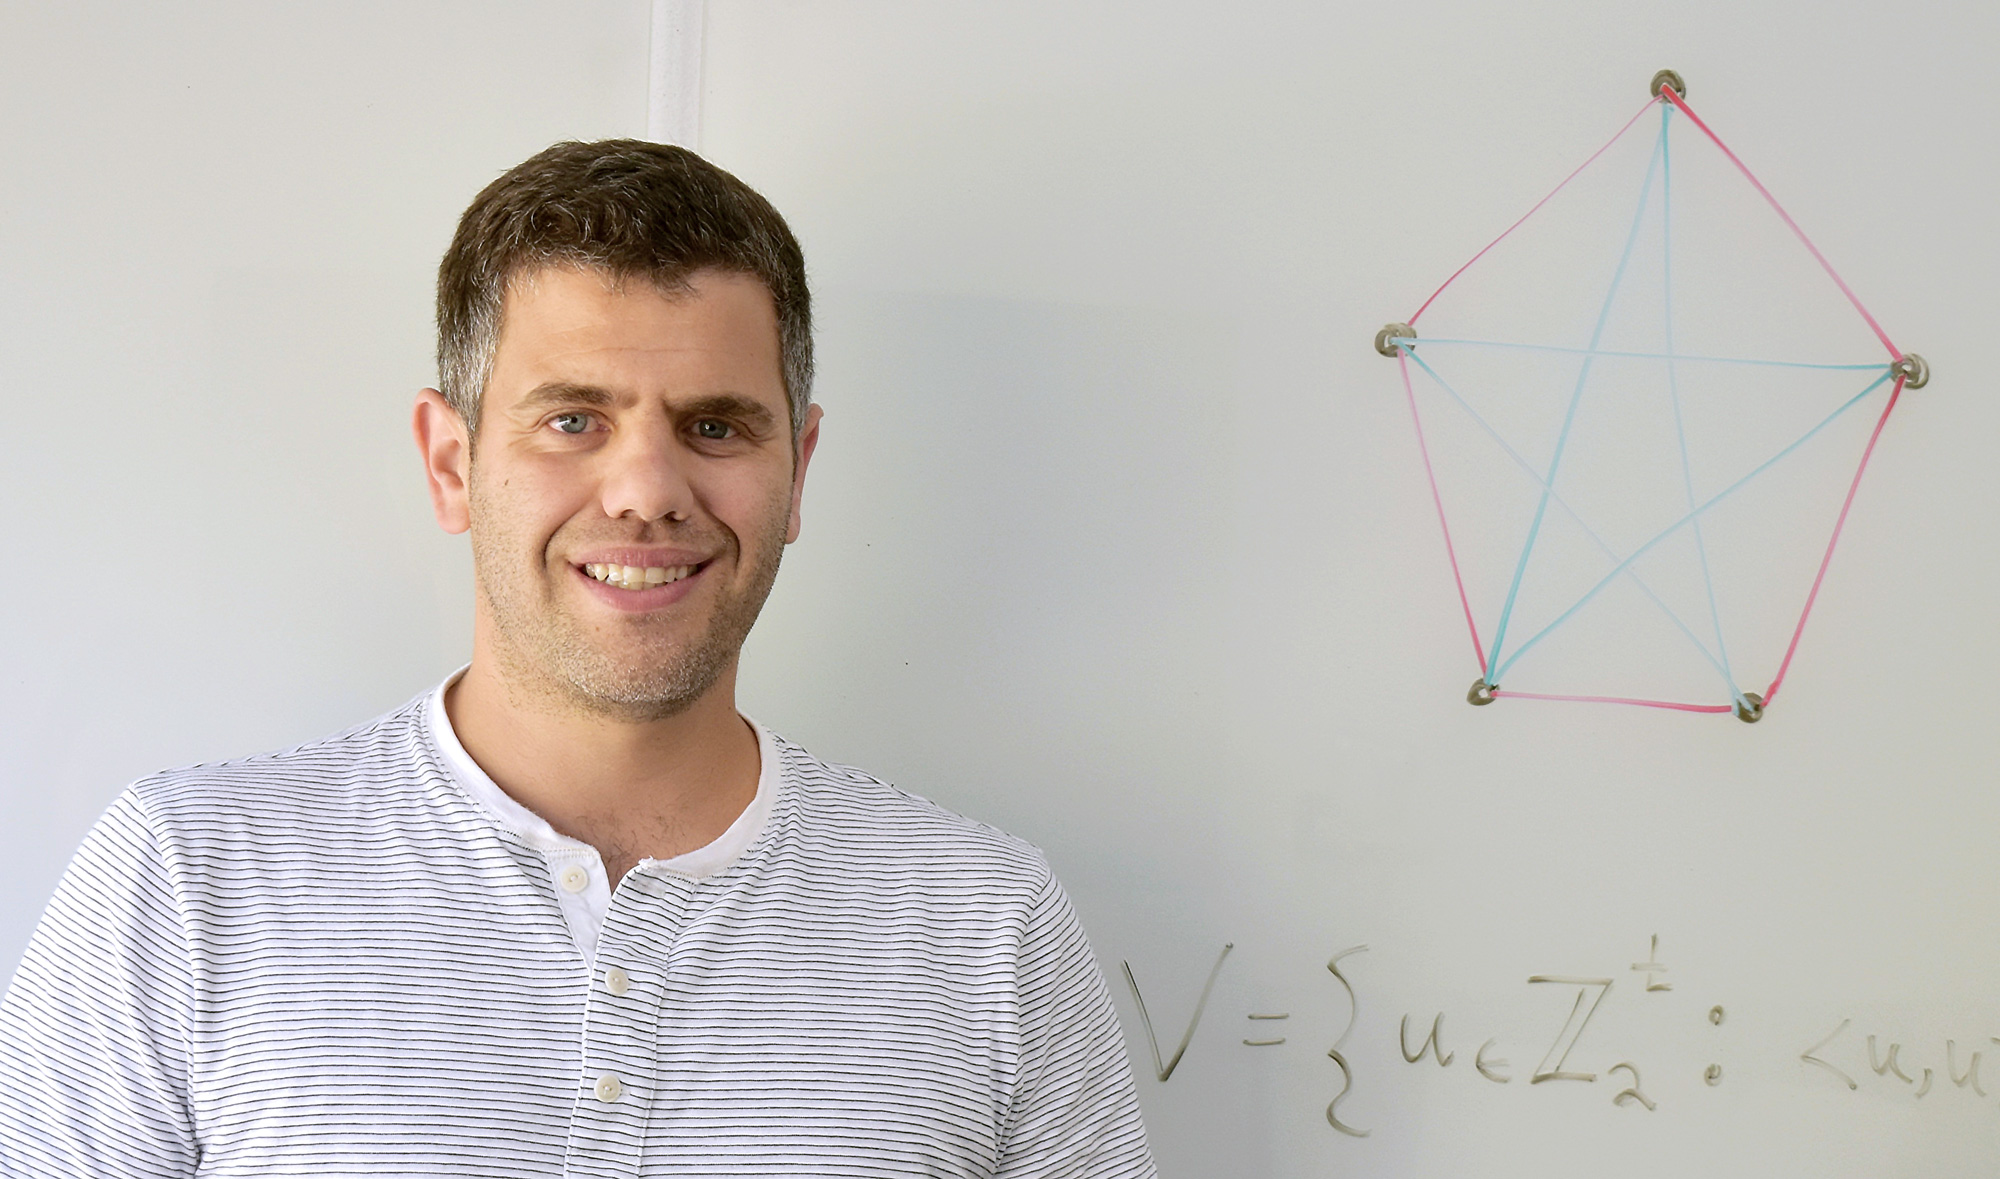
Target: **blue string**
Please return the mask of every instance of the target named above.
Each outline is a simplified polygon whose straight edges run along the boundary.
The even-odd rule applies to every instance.
[[[1487,678],[1489,683],[1498,683],[1505,672],[1520,656],[1573,616],[1613,580],[1653,547],[1790,454],[1891,379],[1892,373],[1884,372],[1865,388],[1788,446],[1652,538],[1626,558],[1571,607],[1513,653],[1504,664],[1492,669]]]
[[[1463,396],[1424,361],[1413,353],[1409,356],[1503,449],[1529,479],[1548,491],[1550,499],[1565,511],[1607,558],[1616,563],[1622,560],[1618,552],[1595,531],[1572,506],[1544,482],[1536,471]],[[1626,574],[1689,639],[1720,676],[1728,681],[1728,672],[1689,625],[1633,570],[1627,569]]]
[[[1551,352],[1574,355],[1646,360],[1672,360],[1685,363],[1708,363],[1830,371],[1865,371],[1885,368],[1883,363],[1839,364],[1821,364],[1744,358],[1662,354],[1590,349],[1496,341],[1438,338],[1392,337],[1389,342],[1402,345],[1409,351],[1442,345],[1484,347]]]
[[[1595,357],[1587,355],[1583,361],[1549,466],[1543,490],[1505,600],[1487,661],[1489,684],[1500,684],[1499,674],[1504,668],[1499,659],[1507,628],[1529,558],[1532,552],[1587,379]],[[1618,292],[1636,244],[1664,143],[1664,131],[1650,156],[1637,210],[1625,245],[1588,346],[1593,352],[1598,348]]]
[[[1695,507],[1689,452],[1677,379],[1673,322],[1671,160],[1669,128],[1674,109],[1671,103],[1663,103],[1661,113],[1663,322],[1668,384],[1673,409],[1687,505],[1691,512]],[[1692,524],[1723,676],[1733,700],[1748,711],[1751,707],[1734,678],[1728,655],[1701,521],[1697,517]]]

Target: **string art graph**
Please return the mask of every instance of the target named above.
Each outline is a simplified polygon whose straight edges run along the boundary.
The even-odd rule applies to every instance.
[[[1904,392],[1929,381],[1924,358],[1901,350],[1771,192],[1689,105],[1680,75],[1661,70],[1645,105],[1599,150],[1441,284],[1413,314],[1376,334],[1376,350],[1396,360],[1460,604],[1480,670],[1466,698],[1477,706],[1508,698],[1621,704],[1759,720],[1783,686],[1877,444]],[[1657,110],[1653,136],[1631,134]]]

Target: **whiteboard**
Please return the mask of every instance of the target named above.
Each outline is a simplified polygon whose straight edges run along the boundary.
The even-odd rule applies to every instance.
[[[1093,935],[1123,1021],[1164,1175],[1988,1175],[2000,1153],[2000,913],[1986,683],[1997,652],[1993,372],[1980,348],[1996,315],[1986,95],[2000,27],[1964,4],[1840,13],[1803,5],[1319,5],[802,3],[711,0],[705,15],[701,148],[771,196],[801,234],[817,290],[825,430],[797,544],[745,658],[745,710],[825,757],[855,763],[1045,847]],[[0,15],[10,158],[28,159],[0,234],[0,388],[15,428],[0,438],[10,575],[0,593],[0,802],[21,853],[0,866],[0,962],[11,965],[70,848],[122,782],[153,768],[301,741],[400,703],[464,658],[470,574],[460,541],[434,533],[402,434],[409,390],[429,380],[429,279],[455,214],[484,180],[548,141],[644,129],[649,4],[292,8],[209,2],[162,17],[114,6]],[[1369,340],[1606,137],[1662,65],[1686,75],[1692,96],[1935,377],[1887,429],[1784,693],[1763,721],[1556,706],[1467,707],[1468,652],[1400,388]],[[1126,966],[1165,1058],[1192,1032],[1169,1080],[1159,1080]]]
[[[1824,17],[1807,5],[1547,6],[1071,5],[710,5],[703,148],[768,191],[802,234],[820,297],[824,434],[804,526],[745,666],[746,705],[826,756],[857,763],[1044,845],[1078,902],[1118,1001],[1163,1175],[1985,1175],[2000,1161],[2000,909],[1986,684],[1994,656],[1995,414],[1981,342],[1994,309],[1990,155],[1976,94],[2000,29],[1958,5]],[[1370,341],[1611,135],[1664,66],[1686,76],[1694,105],[1769,184],[1885,324],[1939,374],[1887,426],[1781,697],[1762,721],[1520,701],[1467,707],[1472,658],[1395,368]],[[1213,989],[1171,1079],[1159,1081],[1125,965],[1171,1060],[1213,970]],[[1921,66],[1882,56],[1923,28]]]

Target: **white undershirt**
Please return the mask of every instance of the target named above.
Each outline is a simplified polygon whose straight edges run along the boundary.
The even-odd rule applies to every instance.
[[[459,676],[453,676],[432,693],[427,704],[430,729],[447,765],[463,789],[502,824],[519,835],[544,855],[562,912],[585,959],[594,961],[598,936],[612,900],[609,878],[598,851],[591,845],[558,833],[547,821],[504,792],[466,753],[453,728],[445,705],[445,693]],[[668,859],[642,859],[633,870],[699,880],[731,867],[764,831],[772,810],[779,759],[772,734],[753,720],[744,717],[756,733],[761,762],[755,797],[720,836],[706,845]]]

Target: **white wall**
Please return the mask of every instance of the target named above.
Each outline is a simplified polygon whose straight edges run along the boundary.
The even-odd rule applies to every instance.
[[[1996,488],[1990,474],[1995,172],[1984,102],[2000,28],[1973,5],[1486,5],[850,4],[710,2],[702,147],[772,197],[802,235],[817,286],[826,426],[799,544],[750,648],[745,707],[794,738],[1040,842],[1069,884],[1115,983],[1165,1175],[1981,1175],[2000,1151],[2000,914],[1987,680],[1995,656]],[[295,742],[394,705],[464,657],[468,590],[461,543],[434,533],[403,432],[409,390],[428,380],[429,276],[459,207],[492,174],[553,138],[638,132],[645,123],[646,4],[183,8],[173,20],[107,4],[58,16],[0,13],[9,200],[0,227],[0,474],[12,575],[0,593],[0,803],[21,852],[0,866],[0,962],[11,962],[74,840],[125,779],[158,766]],[[1629,710],[1462,703],[1471,667],[1394,370],[1367,342],[1606,136],[1668,64],[1886,321],[1939,374],[1892,422],[1780,705],[1759,725]],[[1658,1110],[1614,1107],[1610,1082],[1528,1084],[1574,993],[1524,981],[1535,973],[1617,977],[1569,1065],[1599,1073],[1632,1060]],[[1222,942],[1236,945],[1174,1079],[1156,1082],[1117,964],[1130,960],[1170,1050]],[[1365,942],[1343,965],[1358,991],[1346,1138],[1323,1120],[1340,1078],[1325,1054],[1349,1020],[1327,956]],[[1442,1013],[1451,1068],[1400,1059],[1396,1023]],[[1944,1041],[1987,1050],[1985,1098],[1945,1079]],[[1928,1093],[1867,1069],[1866,1034],[1934,1078]],[[1675,991],[1648,994],[1633,971],[1655,933]],[[1859,1088],[1798,1060],[1843,1018],[1854,1022],[1826,1053]],[[1518,1079],[1497,1086],[1469,1067],[1489,1036]]]
[[[432,381],[430,283],[461,208],[491,177],[554,139],[641,133],[645,122],[647,13],[641,3],[0,5],[0,394],[9,428],[0,432],[0,547],[6,570],[0,606],[0,805],[11,853],[0,859],[0,968],[8,973],[75,842],[124,782],[154,769],[296,743],[395,706],[464,660],[469,646],[469,567],[463,544],[432,525],[405,423],[414,390]]]

